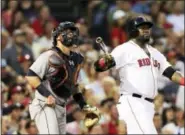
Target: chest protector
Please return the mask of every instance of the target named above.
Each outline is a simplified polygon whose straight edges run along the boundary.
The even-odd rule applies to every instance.
[[[48,75],[47,78],[49,81],[50,85],[52,89],[55,94],[61,97],[69,97],[72,93],[77,91],[77,89],[76,87],[78,75],[81,67],[81,64],[83,60],[83,56],[77,53],[73,52],[71,52],[70,56],[67,56],[61,52],[58,48],[51,49],[57,53],[52,54],[49,59],[49,69],[51,70]]]

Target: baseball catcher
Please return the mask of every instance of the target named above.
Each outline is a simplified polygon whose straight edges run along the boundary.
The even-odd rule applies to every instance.
[[[77,40],[79,35],[79,31],[73,22],[63,22],[55,29],[54,29],[52,34],[53,38],[53,47],[39,56],[36,61],[32,64],[26,77],[30,85],[36,89],[35,93],[35,97],[29,107],[31,119],[35,120],[38,129],[40,134],[66,134],[65,128],[66,122],[66,111],[65,107],[67,100],[70,96],[73,96],[73,99],[78,103],[80,107],[86,114],[85,118],[84,123],[87,127],[93,126],[95,124],[99,121],[99,115],[97,107],[92,107],[86,104],[82,94],[78,88],[77,80],[79,71],[81,67],[83,60],[83,56],[78,53],[71,51],[73,45],[77,45]]]

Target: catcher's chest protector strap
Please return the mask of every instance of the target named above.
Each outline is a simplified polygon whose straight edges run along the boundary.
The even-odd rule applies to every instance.
[[[74,52],[71,51],[70,54],[70,56],[68,56],[62,53],[62,52],[58,47],[55,47],[51,49],[53,50],[59,54],[65,62],[66,68],[68,72],[69,77],[72,83],[76,85],[77,80],[79,72],[81,68],[81,63],[83,62],[84,58],[81,54]]]
[[[73,72],[69,64],[68,64],[70,59],[69,58],[67,59],[62,52],[58,47],[55,47],[51,49],[54,51],[60,56],[64,63],[66,69],[68,73],[68,76],[69,80],[74,80],[72,78],[72,74]]]
[[[49,73],[47,77],[48,77],[50,83],[53,89],[57,88],[64,83],[64,82],[68,77],[68,71],[67,71],[65,62],[60,56],[56,54],[52,54],[49,58],[49,67],[53,69],[53,71]]]
[[[78,59],[81,58],[80,55],[72,51],[70,56],[68,56],[62,53],[60,49],[56,47],[55,47],[51,49],[52,50],[55,52],[56,52],[50,61],[50,65],[53,70],[54,68],[54,71],[50,71],[49,76],[47,76],[50,83],[51,87],[55,94],[62,97],[68,98],[71,94],[76,93],[76,91],[79,90],[75,87],[77,83],[76,83],[78,75],[80,68],[80,64],[78,63],[82,62],[83,59]]]

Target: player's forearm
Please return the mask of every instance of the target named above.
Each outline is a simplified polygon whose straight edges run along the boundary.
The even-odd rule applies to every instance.
[[[26,76],[26,78],[29,84],[34,88],[38,90],[38,91],[42,96],[47,97],[51,95],[50,91],[41,83],[40,79],[36,76]]]
[[[174,72],[174,73],[171,78],[172,81],[181,85],[185,86],[184,78],[185,79],[179,72]]]
[[[28,82],[33,88],[37,89],[37,90],[42,96],[47,97],[51,95],[51,92],[40,82],[42,81],[40,77],[33,71],[30,69],[27,74],[26,78]]]
[[[84,98],[80,88],[79,89],[79,85],[75,85],[74,87],[71,86],[73,93],[72,92],[73,98],[74,99],[76,103],[78,103],[81,109],[86,105],[86,102]]]
[[[98,72],[102,72],[107,70],[115,66],[116,65],[115,62],[114,58],[109,54],[106,54],[102,56],[94,63],[95,70]]]
[[[166,68],[164,72],[163,71],[163,75],[167,77],[172,81],[179,84],[184,86],[185,85],[184,82],[184,77],[172,67],[171,66],[167,68]]]

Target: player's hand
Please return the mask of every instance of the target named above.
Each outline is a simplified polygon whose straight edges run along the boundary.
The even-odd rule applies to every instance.
[[[51,95],[47,97],[46,102],[47,105],[52,107],[55,106],[55,98]]]
[[[100,57],[100,61],[103,60],[104,60],[104,62],[107,66],[112,65],[112,62],[114,62],[114,59],[111,54],[107,53],[106,53],[101,56]]]
[[[105,53],[99,57],[102,58],[100,57],[110,60],[108,59],[112,59],[112,55],[109,53]]]
[[[110,68],[114,66],[115,66],[115,61],[111,54],[107,53],[106,53],[102,55],[101,55],[98,60],[94,63],[95,70],[99,72],[105,71]]]

